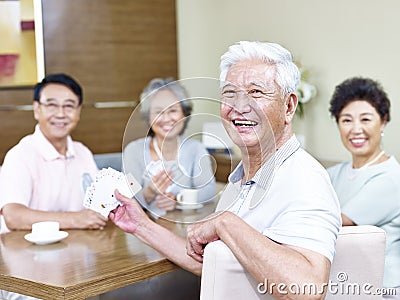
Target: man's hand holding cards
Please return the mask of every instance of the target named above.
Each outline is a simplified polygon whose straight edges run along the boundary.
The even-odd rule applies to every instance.
[[[111,168],[104,168],[97,173],[95,178],[91,184],[86,190],[83,205],[88,208],[100,213],[107,218],[110,212],[118,206],[122,205],[115,197],[114,192],[117,188],[119,192],[127,197],[131,198],[143,188],[140,185],[131,174],[126,175]]]

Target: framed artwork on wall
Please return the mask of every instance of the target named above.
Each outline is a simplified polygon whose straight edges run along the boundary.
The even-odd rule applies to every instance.
[[[0,0],[0,35],[1,39],[0,46],[0,88],[7,87],[5,88],[27,86],[32,86],[42,79],[45,73],[43,38],[42,7],[41,0]]]

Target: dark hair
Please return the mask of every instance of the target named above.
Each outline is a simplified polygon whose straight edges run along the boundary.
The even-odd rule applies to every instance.
[[[386,93],[382,87],[378,82],[368,78],[354,77],[346,80],[336,86],[330,102],[330,106],[329,110],[331,114],[336,120],[338,122],[339,115],[345,106],[352,101],[361,100],[366,101],[374,107],[380,116],[381,120],[388,122],[390,121],[390,101]]]
[[[44,87],[48,84],[53,83],[61,84],[69,88],[74,94],[78,96],[79,100],[79,105],[81,105],[83,100],[82,97],[82,89],[78,82],[74,80],[71,76],[64,74],[60,73],[58,74],[52,74],[48,75],[39,83],[34,86],[34,101],[39,101],[41,92]]]

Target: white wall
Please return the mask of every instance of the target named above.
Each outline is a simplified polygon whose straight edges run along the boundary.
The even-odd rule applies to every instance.
[[[295,119],[295,132],[306,135],[305,147],[313,154],[321,159],[342,160],[350,158],[347,152],[342,146],[335,123],[330,117],[328,111],[330,97],[335,86],[346,78],[353,76],[366,76],[380,81],[387,92],[392,103],[392,120],[385,131],[383,147],[386,152],[400,157],[400,143],[396,142],[396,129],[400,128],[400,77],[397,72],[400,68],[400,36],[398,32],[400,25],[398,14],[400,10],[400,2],[396,0],[300,0],[177,0],[178,48],[179,74],[180,78],[203,76],[218,78],[219,59],[230,44],[240,40],[265,40],[280,43],[291,51],[296,59],[310,72],[309,81],[318,87],[318,96],[305,106],[306,113],[303,120]]]

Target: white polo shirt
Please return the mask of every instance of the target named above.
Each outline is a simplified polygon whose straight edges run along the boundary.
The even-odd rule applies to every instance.
[[[295,136],[285,143],[260,169],[252,179],[242,185],[241,180],[244,173],[241,162],[229,178],[229,183],[226,188],[217,207],[217,211],[226,210],[232,211],[257,230],[269,238],[279,243],[302,247],[322,254],[332,262],[335,251],[335,245],[341,222],[339,202],[326,171],[316,160],[301,148]]]
[[[49,211],[78,211],[83,209],[83,203],[84,193],[82,185],[83,174],[88,173],[93,179],[97,171],[97,167],[90,150],[81,143],[72,141],[71,137],[68,137],[66,156],[61,155],[46,138],[40,130],[37,124],[34,133],[23,138],[18,144],[8,151],[4,161],[0,175],[0,211],[7,203],[19,203],[36,210]],[[0,233],[9,231],[5,224],[3,216],[1,216],[1,222]]]

